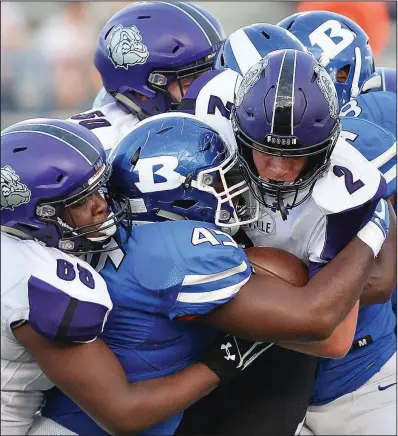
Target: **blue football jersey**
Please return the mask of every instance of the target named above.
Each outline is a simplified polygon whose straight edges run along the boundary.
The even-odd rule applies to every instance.
[[[396,94],[389,92],[384,92],[380,92],[364,94],[349,102],[342,108],[340,114],[343,131],[343,134],[348,141],[370,161],[375,164],[384,176],[387,183],[387,191],[385,195],[386,198],[396,193],[396,143],[397,121]]]
[[[120,249],[91,256],[86,260],[101,273],[107,284],[114,308],[108,320],[101,337],[113,351],[122,365],[130,382],[164,376],[178,371],[199,359],[203,351],[214,339],[218,332],[213,328],[193,322],[177,320],[182,316],[202,315],[229,301],[250,278],[251,268],[244,251],[230,237],[213,224],[191,221],[176,221],[135,225],[128,243]],[[82,410],[61,392],[52,392],[42,413],[78,434],[106,434]],[[182,417],[181,413],[142,433],[150,435],[173,434]]]
[[[383,91],[390,91],[396,93],[397,91],[397,81],[396,70],[395,68],[383,67],[377,67],[376,72],[380,75],[381,79],[381,86],[378,88],[369,90],[372,92]]]
[[[370,379],[390,358],[396,350],[396,337],[394,331],[396,322],[391,300],[384,304],[373,305],[361,308],[359,312],[355,337],[351,350],[344,358],[339,360],[329,359],[320,359],[312,402],[315,405],[323,405],[357,389]],[[396,193],[396,95],[390,92],[376,92],[362,95],[343,106],[340,114],[344,137],[363,155],[377,166],[384,176],[388,184],[386,198]]]

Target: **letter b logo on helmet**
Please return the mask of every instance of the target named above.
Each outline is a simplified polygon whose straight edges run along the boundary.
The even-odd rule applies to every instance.
[[[143,193],[147,193],[172,190],[179,187],[185,181],[185,177],[175,171],[179,163],[177,158],[174,156],[160,156],[156,157],[139,159],[136,166],[134,168],[133,172],[137,173],[140,181],[135,183],[136,187]]]

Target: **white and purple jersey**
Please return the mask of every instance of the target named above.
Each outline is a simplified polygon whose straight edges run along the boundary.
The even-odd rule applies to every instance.
[[[125,109],[119,104],[115,102],[112,102],[98,108],[74,115],[67,120],[69,121],[76,122],[92,131],[99,139],[108,155],[112,149],[114,149],[120,140],[124,138],[133,128],[139,121],[135,115]]]
[[[208,124],[220,134],[232,150],[235,150],[237,146],[230,118],[231,109],[233,105],[235,93],[239,86],[242,79],[241,75],[230,69],[222,69],[224,70],[211,71],[203,74],[191,84],[180,105],[179,110],[196,116],[202,121]]]
[[[325,264],[334,258],[369,220],[377,202],[385,193],[386,183],[376,167],[362,156],[348,141],[340,137],[332,154],[330,167],[327,173],[316,183],[310,198],[300,205],[290,210],[287,220],[283,221],[279,212],[263,208],[259,221],[251,225],[245,231],[255,246],[272,246],[288,251],[302,259],[309,267],[310,277],[314,276]],[[391,356],[395,350],[393,329],[395,322],[389,302],[389,308],[382,305],[375,305],[361,310],[352,351],[342,360],[320,359],[312,404],[318,405],[325,404],[347,393],[352,392],[372,377]]]
[[[31,354],[14,337],[13,328],[27,321],[34,330],[45,338],[67,342],[91,342],[101,333],[112,304],[105,282],[87,263],[53,248],[44,247],[34,240],[21,240],[1,232],[1,246],[6,254],[1,261],[1,396],[1,426],[3,434],[25,434],[32,423],[34,414],[39,410],[43,400],[43,392],[55,385],[43,373]]]

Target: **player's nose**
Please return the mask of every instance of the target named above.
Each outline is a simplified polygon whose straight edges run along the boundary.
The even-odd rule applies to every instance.
[[[102,194],[98,192],[92,195],[92,210],[93,216],[97,216],[102,215],[107,216],[108,214],[108,204],[105,198]]]
[[[270,177],[268,178],[278,181],[285,181],[284,179],[289,173],[290,169],[290,165],[287,159],[278,157],[272,157],[268,162],[268,171],[270,175]]]

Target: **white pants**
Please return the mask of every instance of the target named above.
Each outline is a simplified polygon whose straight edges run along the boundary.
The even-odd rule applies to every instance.
[[[310,406],[307,411],[305,423],[299,435],[396,435],[397,406],[396,401],[396,360],[396,352],[374,376],[354,392],[345,395],[325,405],[319,406]],[[389,385],[393,385],[386,389],[378,390]]]
[[[40,416],[42,415],[37,415],[34,420],[34,421],[27,434],[28,435],[70,435],[77,435],[77,434],[69,430],[61,425],[50,419]]]

